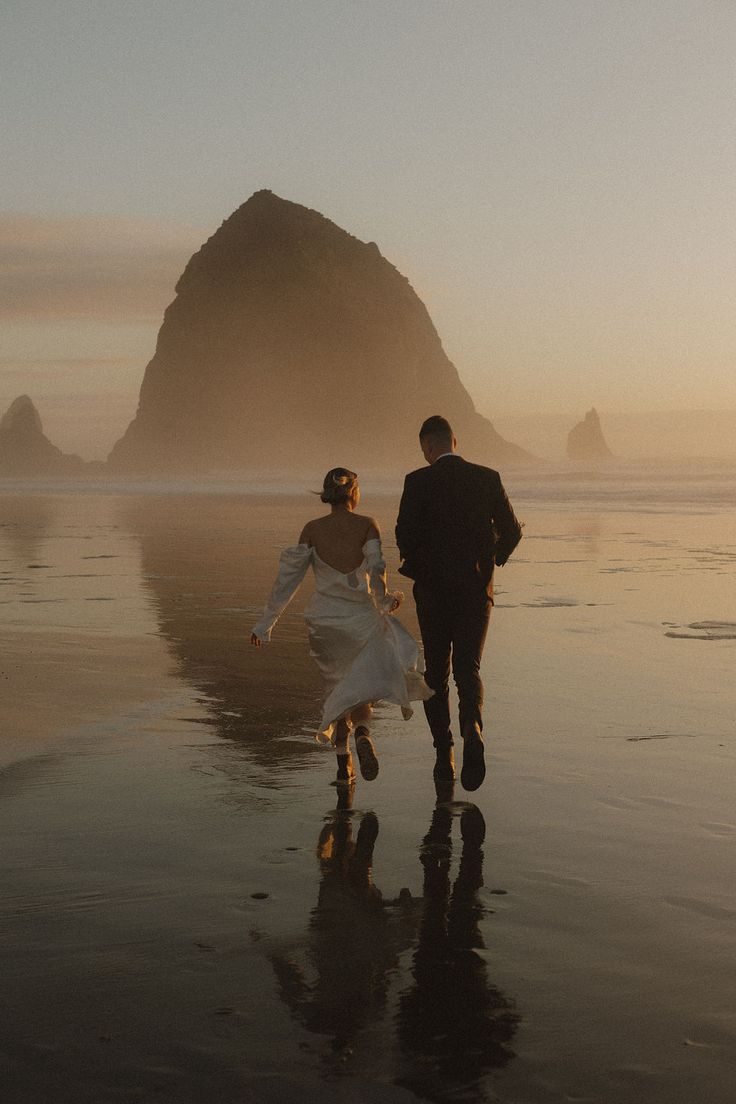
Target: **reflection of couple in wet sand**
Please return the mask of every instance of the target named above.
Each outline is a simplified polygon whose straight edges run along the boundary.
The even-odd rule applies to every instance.
[[[449,422],[435,415],[420,428],[420,445],[428,466],[407,475],[395,532],[404,574],[412,579],[426,667],[423,678],[417,669],[419,653],[415,642],[393,615],[404,595],[388,591],[379,528],[374,518],[355,513],[360,499],[357,474],[339,467],[326,474],[321,498],[331,512],[306,524],[296,545],[282,552],[279,574],[263,616],[253,630],[251,640],[257,646],[270,639],[272,629],[311,566],[317,589],[306,611],[310,648],[325,681],[325,697],[318,738],[335,743],[339,782],[349,784],[355,778],[348,741],[352,730],[362,776],[369,781],[378,774],[378,761],[370,735],[371,705],[380,700],[399,704],[406,718],[411,715],[411,701],[422,700],[436,751],[435,779],[449,781],[455,777],[448,691],[451,669],[458,692],[460,733],[463,743],[462,783],[466,790],[477,790],[485,775],[482,717],[483,689],[479,670],[492,602],[494,566],[505,563],[521,537],[521,528],[511,508],[497,472],[461,459]]]
[[[321,877],[317,904],[310,918],[306,948],[269,954],[282,998],[305,1029],[330,1038],[327,1063],[355,1074],[375,1076],[376,1048],[386,1057],[394,1050],[375,1036],[385,1012],[401,955],[414,944],[409,983],[398,996],[397,1018],[400,1059],[389,1075],[424,1098],[444,1100],[443,1089],[474,1091],[487,1071],[505,1066],[514,1055],[509,1045],[519,1020],[511,1002],[489,981],[486,962],[479,952],[484,946],[479,924],[484,911],[478,895],[481,888],[485,823],[477,805],[439,801],[419,850],[423,873],[423,896],[417,900],[405,888],[395,900],[385,900],[372,880],[373,852],[379,825],[374,813],[355,814],[351,809],[352,789],[345,789],[320,833],[317,848]],[[452,820],[459,817],[462,846],[459,864],[452,878]]]

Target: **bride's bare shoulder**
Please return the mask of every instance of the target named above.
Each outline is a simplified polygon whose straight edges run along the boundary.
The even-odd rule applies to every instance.
[[[380,538],[380,528],[377,521],[374,517],[367,515],[358,515],[354,514],[355,522],[360,525],[364,535],[364,541],[370,539]]]
[[[318,519],[309,520],[304,526],[299,537],[298,543],[311,545],[313,542],[313,535],[316,527],[322,519]]]

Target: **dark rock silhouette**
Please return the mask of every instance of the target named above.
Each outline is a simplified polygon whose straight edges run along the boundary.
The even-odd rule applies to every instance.
[[[50,442],[43,432],[41,420],[36,408],[29,396],[21,395],[13,401],[0,421],[0,475],[14,477],[58,476],[79,474],[87,469],[85,462],[78,456],[65,454]]]
[[[599,462],[611,459],[613,455],[604,439],[599,416],[593,407],[585,416],[583,420],[575,425],[568,435],[567,444],[567,455],[571,460],[588,462],[593,461]]]
[[[478,412],[445,353],[427,311],[407,280],[381,255],[375,243],[363,243],[318,213],[264,190],[257,192],[231,216],[188,262],[159,332],[156,351],[144,374],[137,415],[111,452],[108,463],[113,470],[135,472],[317,471],[338,463],[360,469],[398,469],[420,463],[417,429],[424,418],[439,411],[452,422],[463,453],[477,462],[493,464],[529,460],[527,452],[505,441]]]

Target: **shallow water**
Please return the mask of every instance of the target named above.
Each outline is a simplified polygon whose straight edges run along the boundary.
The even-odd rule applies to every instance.
[[[514,560],[497,574],[497,600],[484,662],[490,771],[482,791],[435,794],[423,717],[404,723],[383,709],[376,730],[382,771],[375,783],[357,785],[351,807],[337,808],[332,759],[309,735],[319,713],[320,685],[306,653],[301,618],[306,589],[279,623],[270,649],[249,649],[246,637],[273,576],[279,547],[293,541],[315,504],[305,495],[129,493],[8,493],[0,497],[0,607],[6,723],[0,744],[3,994],[9,1016],[0,1045],[11,1099],[23,1101],[387,1100],[480,1101],[731,1102],[736,1086],[734,987],[734,744],[736,625],[734,472],[717,464],[703,476],[664,469],[644,476],[509,475],[506,485],[527,529]],[[396,498],[364,488],[364,506],[382,521],[390,566]],[[410,599],[400,615],[415,630]]]

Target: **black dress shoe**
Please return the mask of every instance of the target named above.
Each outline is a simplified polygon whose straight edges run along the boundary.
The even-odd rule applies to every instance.
[[[456,779],[453,746],[443,749],[436,749],[436,759],[433,771],[433,777],[436,782],[452,782]]]
[[[467,791],[473,791],[478,789],[484,780],[486,771],[484,756],[483,738],[478,723],[469,727],[463,734],[464,749],[463,754],[463,762],[461,774],[461,781],[463,788]]]

